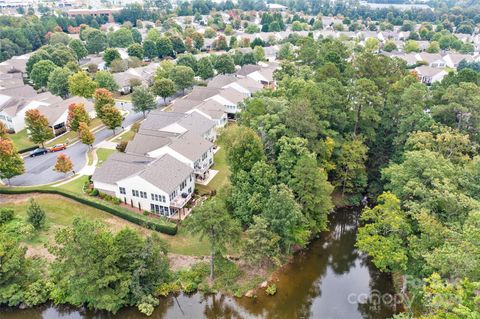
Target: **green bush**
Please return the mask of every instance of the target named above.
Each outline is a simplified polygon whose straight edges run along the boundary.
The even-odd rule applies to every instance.
[[[13,220],[14,216],[14,211],[15,210],[11,209],[3,208],[5,209],[0,209],[0,225],[4,224],[12,220]]]
[[[156,231],[170,235],[175,235],[177,232],[177,225],[165,219],[148,217],[130,211],[126,209],[107,202],[102,202],[94,198],[84,196],[67,191],[55,188],[46,187],[33,188],[8,188],[4,187],[0,189],[0,194],[17,194],[40,193],[54,194],[66,197],[91,207],[99,209],[136,224]]]
[[[267,287],[265,291],[266,294],[269,295],[275,295],[277,291],[277,288],[275,284],[272,284],[268,286]]]

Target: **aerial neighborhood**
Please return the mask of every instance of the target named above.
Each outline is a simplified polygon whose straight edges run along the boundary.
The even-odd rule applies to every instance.
[[[480,317],[478,298],[480,271],[480,3],[461,0],[372,0],[351,2],[336,0],[60,0],[0,0],[0,318],[141,318],[278,318],[463,319]]]

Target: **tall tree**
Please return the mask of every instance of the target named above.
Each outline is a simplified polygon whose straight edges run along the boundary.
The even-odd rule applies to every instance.
[[[95,90],[94,97],[95,102],[94,105],[97,117],[101,119],[103,116],[103,107],[106,105],[114,105],[115,103],[112,93],[109,90],[101,88]]]
[[[70,94],[74,95],[81,96],[85,98],[91,98],[94,92],[97,87],[97,83],[84,72],[80,71],[69,77],[68,82]]]
[[[95,140],[95,136],[91,133],[90,129],[87,123],[82,122],[80,123],[79,124],[78,131],[78,135],[81,142],[91,148]]]
[[[250,263],[256,266],[264,267],[271,263],[276,264],[280,263],[279,256],[280,258],[280,249],[279,245],[280,237],[271,230],[267,220],[259,216],[254,216],[254,223],[250,226],[246,232],[246,238],[243,245],[243,258]]]
[[[77,39],[74,39],[69,42],[68,46],[74,51],[78,61],[84,58],[88,55],[88,51],[86,47],[81,40]]]
[[[172,71],[170,75],[170,79],[174,82],[178,89],[183,91],[183,94],[185,94],[185,89],[190,87],[193,86],[194,82],[194,78],[195,74],[193,70],[189,67],[183,66],[176,66]]]
[[[205,80],[210,78],[214,76],[214,71],[213,66],[210,59],[207,57],[203,57],[198,61],[197,66],[197,73],[201,78]]]
[[[44,60],[37,62],[33,67],[30,77],[36,89],[47,87],[48,81],[50,75],[57,67],[52,61],[48,60]]]
[[[69,92],[68,79],[72,74],[72,73],[68,68],[64,67],[65,68],[56,68],[51,72],[49,76],[47,85],[49,90],[52,94],[60,96],[64,98],[68,96]]]
[[[200,206],[194,209],[194,211],[185,222],[185,226],[188,231],[193,234],[199,234],[201,238],[207,238],[210,243],[211,258],[210,265],[210,277],[212,281],[214,278],[214,259],[216,254],[223,254],[226,250],[227,245],[234,245],[238,243],[241,233],[241,228],[238,222],[230,217],[222,200],[218,198],[214,198],[205,202]]]
[[[15,149],[13,143],[10,139],[4,137],[0,137],[0,179],[6,179],[10,183],[10,179],[18,175],[22,174],[25,170],[24,166],[24,162],[22,158]]]
[[[333,207],[331,196],[333,189],[332,185],[328,182],[326,172],[322,169],[318,167],[317,162],[314,158],[307,156],[303,156],[298,161],[293,170],[291,179],[289,185],[296,197],[298,202],[302,207],[302,211],[308,220],[311,231],[317,233],[327,229],[328,218],[328,214],[332,211]]]
[[[95,77],[95,82],[97,82],[98,86],[98,88],[103,88],[108,90],[111,92],[117,91],[119,89],[119,85],[118,85],[110,72],[105,70],[106,71],[103,70],[101,71],[96,72]]]
[[[73,164],[69,156],[65,154],[62,153],[58,155],[56,161],[54,168],[55,171],[60,172],[66,174],[71,171],[72,171],[73,167]]]
[[[112,104],[108,104],[102,107],[102,115],[101,119],[105,126],[113,131],[114,136],[115,134],[115,130],[116,128],[121,126],[122,124],[123,119],[122,115],[118,109],[113,105]]]
[[[30,198],[29,203],[29,205],[27,209],[27,221],[37,230],[39,230],[43,228],[45,224],[46,220],[46,214],[45,212],[36,201],[32,198]]]
[[[163,36],[158,40],[156,44],[158,57],[163,58],[169,56],[173,56],[173,46],[171,40],[167,37]]]
[[[80,124],[82,122],[89,124],[90,122],[90,118],[87,112],[83,103],[73,103],[69,105],[68,109],[67,122],[67,126],[73,131],[77,132]]]
[[[108,44],[106,35],[102,32],[95,29],[88,33],[88,35],[86,41],[86,47],[89,53],[96,54],[100,53],[102,51],[106,48]]]
[[[215,62],[215,68],[219,74],[230,74],[235,72],[235,65],[233,59],[231,55],[225,54],[218,56]]]
[[[104,51],[103,55],[103,59],[105,62],[106,66],[110,66],[113,60],[122,59],[118,50],[114,48],[108,48]]]
[[[138,112],[142,112],[144,119],[147,113],[156,108],[156,104],[155,97],[147,87],[143,86],[139,86],[134,89],[132,96],[133,111]]]
[[[45,142],[53,138],[54,137],[53,130],[49,125],[48,120],[44,115],[42,115],[38,109],[31,109],[25,113],[25,121],[26,127],[30,140],[34,143],[40,143],[43,147]]]
[[[166,106],[166,98],[171,96],[176,93],[176,89],[175,84],[171,79],[166,78],[162,78],[157,80],[156,80],[152,88],[153,93],[163,98],[164,99],[164,103]]]

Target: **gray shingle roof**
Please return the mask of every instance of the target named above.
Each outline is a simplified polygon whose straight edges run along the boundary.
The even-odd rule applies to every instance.
[[[100,182],[110,184],[114,184],[118,181],[127,177],[137,174],[143,170],[146,166],[146,165],[154,160],[153,158],[137,155],[117,152],[113,154],[99,167],[95,171],[91,179],[96,182]]]
[[[145,155],[150,152],[160,148],[171,143],[169,136],[173,136],[167,133],[161,132],[156,132],[152,130],[142,130],[135,134],[134,139],[127,144],[126,152],[134,154]]]
[[[261,68],[262,67],[258,65],[249,64],[242,66],[243,67],[239,70],[238,70],[236,74],[242,76],[246,76],[256,71],[259,71]]]
[[[208,82],[207,87],[208,88],[222,88],[222,87],[238,80],[238,78],[234,75],[221,75],[223,74],[215,76],[211,81]]]
[[[202,102],[201,100],[193,100],[188,97],[190,96],[186,96],[186,97],[181,99],[177,99],[171,106],[172,110],[175,112],[184,113],[190,111]]]
[[[188,95],[188,99],[193,100],[199,101],[203,101],[217,94],[220,90],[216,88],[198,87],[194,87],[190,94]]]
[[[148,182],[169,194],[173,192],[179,185],[193,173],[193,168],[169,155],[167,154],[147,166],[145,170],[140,173],[139,176]]]
[[[222,89],[219,93],[219,95],[231,102],[235,104],[239,103],[246,99],[247,96],[245,94],[238,91],[232,88],[225,88],[227,89]]]
[[[197,160],[214,145],[205,139],[191,132],[186,132],[186,133],[176,138],[172,138],[172,142],[169,146],[174,150],[181,154],[187,158],[193,161]]]
[[[174,123],[175,123],[185,116],[185,113],[159,111],[155,110],[155,111],[150,112],[148,116],[145,121],[143,121],[140,127],[143,129],[152,130],[160,130],[165,127]]]
[[[194,134],[202,135],[206,133],[215,126],[215,122],[196,112],[192,112],[194,113],[189,114],[179,121],[178,124]]]
[[[196,107],[199,110],[210,116],[211,118],[216,119],[220,119],[223,117],[224,113],[224,106],[214,100],[209,100],[202,103]]]

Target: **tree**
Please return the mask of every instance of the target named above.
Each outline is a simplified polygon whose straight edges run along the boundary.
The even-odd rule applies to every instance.
[[[227,145],[231,145],[226,150],[226,155],[233,177],[240,171],[250,172],[255,163],[264,159],[265,157],[262,143],[259,137],[252,129],[241,126],[234,126],[227,129],[221,137]]]
[[[204,39],[203,35],[197,32],[195,32],[192,34],[192,38],[193,44],[196,50],[201,51],[204,45]]]
[[[280,237],[279,243],[281,251],[288,254],[292,252],[293,246],[298,245],[302,247],[306,245],[310,232],[309,232],[306,220],[302,214],[300,205],[295,202],[294,197],[290,189],[283,184],[272,186],[270,191],[270,195],[261,216],[267,220],[269,224],[269,229]]]
[[[172,43],[170,39],[164,36],[158,40],[156,44],[157,50],[157,54],[159,58],[163,58],[169,56],[173,56],[173,47]]]
[[[102,32],[98,30],[95,29],[91,31],[88,34],[86,41],[86,47],[89,53],[93,54],[97,54],[102,51],[104,51],[107,46],[108,42],[107,41],[107,36]]]
[[[102,115],[101,119],[105,126],[113,131],[114,136],[115,134],[115,130],[116,128],[121,126],[122,124],[123,119],[122,115],[118,109],[112,104],[108,104],[102,107]]]
[[[103,56],[103,60],[104,60],[107,66],[110,66],[113,60],[122,59],[118,50],[114,48],[107,48],[104,52]]]
[[[384,44],[383,49],[383,50],[387,52],[391,52],[397,50],[397,46],[395,42],[390,40],[391,41],[388,41]]]
[[[436,41],[431,41],[429,45],[426,50],[426,52],[431,53],[439,53],[440,51],[440,47],[438,42]]]
[[[80,71],[70,76],[68,80],[69,90],[72,95],[80,96],[86,98],[91,98],[94,92],[97,87],[97,83],[84,72]]]
[[[390,192],[386,192],[379,196],[377,200],[377,205],[373,208],[365,208],[362,212],[361,218],[366,224],[360,227],[358,232],[357,245],[360,250],[369,254],[372,258],[373,263],[382,271],[404,271],[407,269],[408,255],[405,243],[407,238],[411,231],[406,214],[400,207],[400,200]]]
[[[43,147],[45,142],[53,138],[54,136],[52,128],[49,125],[48,119],[40,113],[39,109],[31,109],[25,113],[25,121],[26,127],[30,140],[34,143],[40,143]]]
[[[193,86],[194,82],[195,73],[194,72],[190,67],[182,66],[175,66],[170,74],[170,78],[175,84],[178,89],[183,91],[183,94],[185,94],[185,89],[190,87]]]
[[[29,203],[29,205],[27,209],[27,221],[37,230],[39,230],[43,228],[45,224],[46,220],[46,214],[45,212],[36,201],[32,198],[30,198]]]
[[[261,46],[255,46],[253,50],[253,54],[255,58],[256,61],[264,61],[266,60],[265,51],[263,47]]]
[[[176,88],[175,83],[170,79],[166,78],[163,78],[156,80],[152,88],[152,91],[158,96],[162,97],[164,99],[164,103],[166,106],[166,98],[171,96],[176,93]]]
[[[111,47],[115,47],[126,48],[132,44],[134,43],[133,36],[131,30],[123,27],[113,32],[109,32],[107,36],[109,44]]]
[[[339,157],[336,163],[334,186],[341,188],[343,194],[361,194],[367,185],[367,176],[365,164],[367,157],[367,152],[368,148],[363,144],[362,140],[358,139],[347,140],[342,144]]]
[[[49,77],[51,72],[54,71],[57,67],[52,61],[48,60],[44,60],[37,62],[33,67],[30,77],[36,89],[40,88],[47,87]]]
[[[377,87],[373,81],[368,79],[364,78],[357,80],[352,88],[351,99],[351,108],[354,112],[355,122],[353,130],[354,137],[360,132],[369,140],[372,140],[375,134],[375,130],[381,118],[379,114],[380,110],[383,105],[383,100]]]
[[[420,50],[420,48],[418,42],[414,40],[409,40],[405,42],[404,49],[407,54],[408,53],[415,52],[419,52]]]
[[[146,86],[139,86],[134,89],[132,96],[133,111],[138,112],[142,112],[145,119],[147,113],[156,108],[156,104],[155,97]]]
[[[210,245],[211,258],[210,263],[210,277],[212,281],[214,278],[214,261],[215,255],[222,254],[225,252],[227,245],[235,245],[239,241],[241,233],[241,228],[238,222],[230,217],[222,200],[218,198],[213,198],[196,207],[185,223],[185,227],[191,234],[200,235],[200,238],[208,238]]]
[[[280,264],[279,258],[280,256],[280,249],[279,245],[280,237],[269,229],[269,225],[267,220],[259,216],[254,216],[254,223],[250,226],[246,232],[246,238],[243,245],[243,258],[248,262],[257,266],[264,266],[269,263]]]
[[[90,122],[90,118],[88,112],[87,112],[83,103],[73,103],[69,105],[68,109],[67,122],[67,126],[73,131],[78,131],[79,125],[83,122],[89,124]]]
[[[235,65],[233,59],[230,55],[226,54],[225,54],[218,56],[215,62],[215,68],[219,74],[230,74],[235,72]]]
[[[58,172],[60,172],[66,174],[71,171],[72,171],[73,167],[73,164],[71,160],[68,155],[62,153],[57,156],[57,158],[56,163],[54,167],[54,170]]]
[[[290,181],[292,172],[298,161],[302,157],[310,157],[314,158],[314,156],[309,150],[307,146],[308,142],[306,139],[298,137],[290,138],[292,137],[283,136],[276,142],[276,149],[278,149],[278,154],[276,163],[279,174],[279,179],[287,185]]]
[[[113,92],[118,90],[119,86],[110,72],[105,70],[100,71],[96,72],[95,77],[95,81],[98,85],[98,88],[103,88],[108,90],[109,91]]]
[[[24,163],[22,158],[15,149],[13,143],[10,139],[4,137],[0,137],[0,179],[7,179],[8,181],[12,178],[25,172]]]
[[[149,59],[152,59],[157,56],[157,50],[155,42],[147,39],[147,40],[144,41],[143,46],[144,56]]]
[[[78,134],[80,141],[91,148],[95,140],[95,136],[91,133],[90,129],[87,123],[81,122],[80,124],[79,122]]]
[[[70,41],[68,45],[74,52],[77,58],[77,60],[80,60],[84,58],[88,55],[88,51],[86,47],[81,40],[77,39],[74,39]]]
[[[127,51],[128,55],[132,57],[136,57],[141,60],[143,59],[144,55],[144,49],[141,44],[135,43],[129,46]]]
[[[185,66],[190,67],[195,73],[197,70],[197,61],[195,57],[191,54],[189,53],[185,53],[187,54],[181,54],[177,56],[176,62],[178,66]]]
[[[47,83],[48,89],[52,94],[60,96],[64,98],[68,96],[69,92],[68,82],[68,78],[73,74],[68,68],[64,67],[65,68],[55,68],[50,74],[48,78],[48,82]]]
[[[214,75],[214,71],[213,66],[210,59],[207,57],[203,57],[198,61],[197,66],[197,73],[201,78],[205,80],[213,77]]]
[[[185,44],[184,43],[182,39],[178,36],[171,36],[169,38],[172,43],[172,47],[175,54],[180,54],[185,52],[186,50]]]
[[[112,93],[106,89],[101,88],[95,90],[94,97],[95,102],[94,105],[97,117],[101,119],[103,116],[103,107],[106,105],[114,105],[115,103]]]
[[[303,156],[298,161],[293,170],[291,179],[289,185],[296,197],[298,202],[302,207],[302,211],[307,219],[312,232],[317,233],[327,229],[328,215],[333,210],[333,205],[330,194],[334,191],[332,185],[328,182],[326,172],[318,167],[316,159],[308,156]]]

